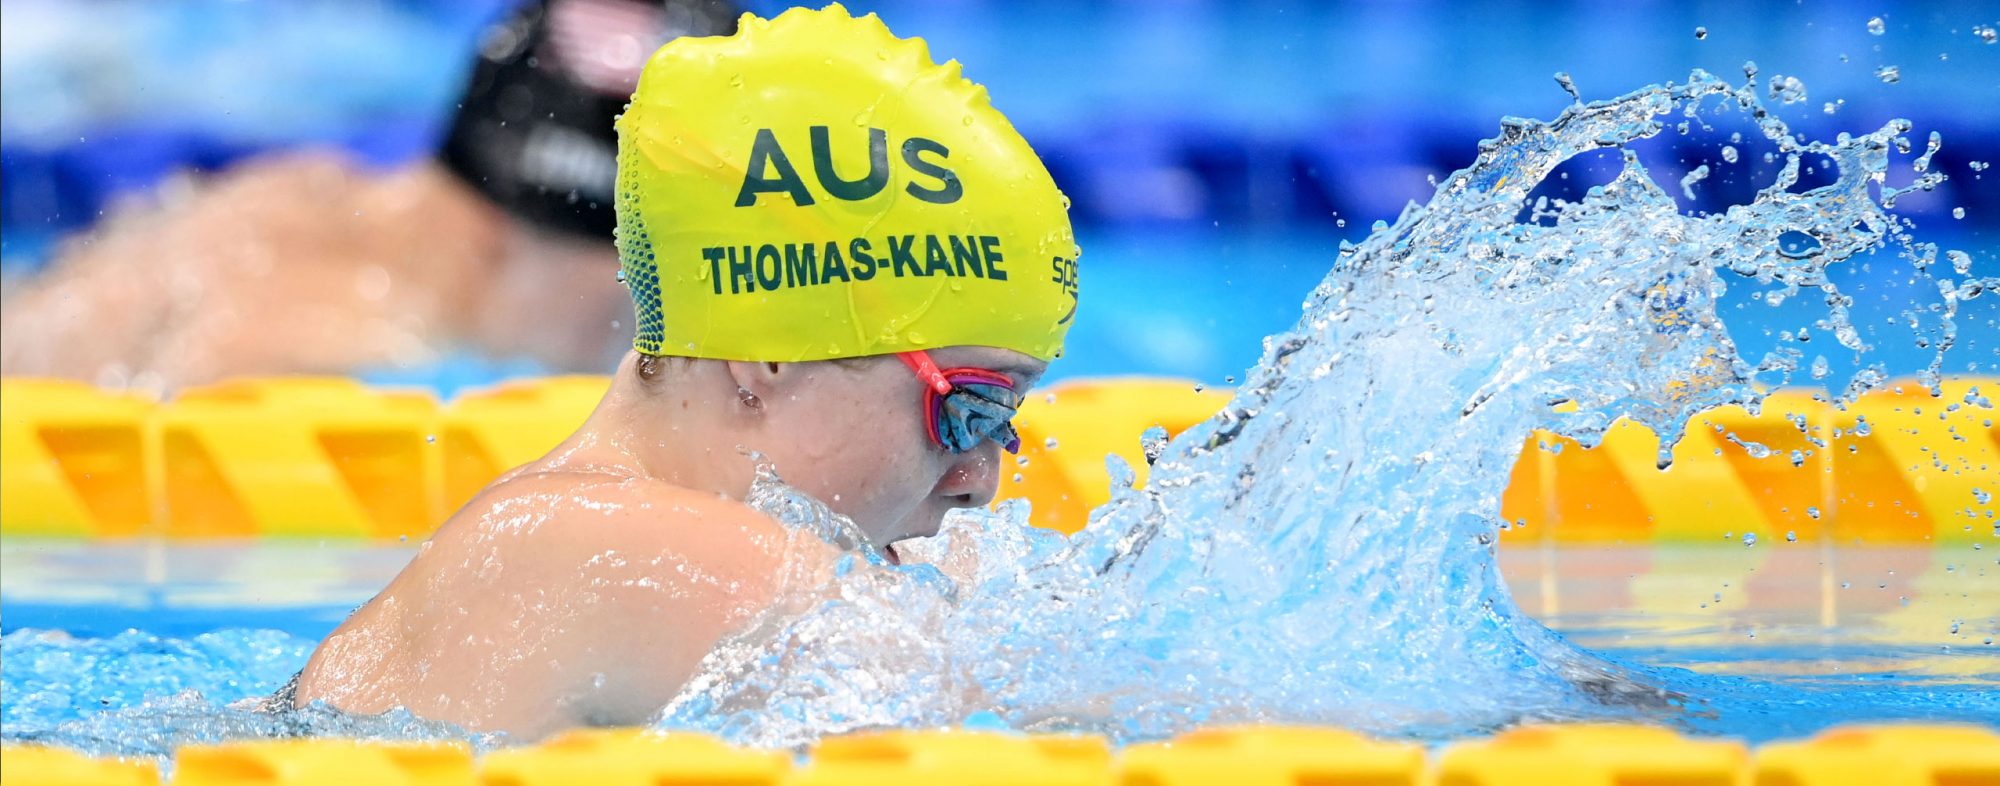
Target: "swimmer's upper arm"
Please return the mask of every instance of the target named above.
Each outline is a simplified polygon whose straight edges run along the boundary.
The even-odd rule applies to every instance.
[[[579,566],[569,579],[574,615],[570,656],[575,667],[564,670],[573,696],[588,697],[571,705],[578,722],[596,724],[645,724],[673,697],[717,643],[747,626],[775,598],[787,565],[831,563],[830,549],[810,535],[799,535],[739,502],[644,479],[623,479],[614,483],[594,484],[574,492],[564,518],[560,550],[568,556],[555,562]]]

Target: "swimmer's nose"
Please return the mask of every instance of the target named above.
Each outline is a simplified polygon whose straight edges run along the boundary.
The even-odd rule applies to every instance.
[[[991,503],[997,492],[1000,467],[1000,447],[988,440],[971,451],[955,455],[952,463],[938,483],[936,490],[937,495],[949,499],[953,507],[983,507]]]

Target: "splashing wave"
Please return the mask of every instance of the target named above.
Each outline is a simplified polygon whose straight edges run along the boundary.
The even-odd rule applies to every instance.
[[[1569,645],[1515,608],[1492,555],[1500,498],[1523,437],[1540,426],[1595,444],[1616,418],[1631,418],[1662,434],[1662,467],[1690,415],[1726,403],[1757,407],[1761,391],[1790,377],[1799,353],[1779,351],[1753,364],[1740,356],[1715,306],[1729,286],[1763,287],[1767,303],[1816,291],[1826,304],[1818,324],[1846,349],[1867,352],[1827,267],[1895,242],[1926,276],[1926,248],[1908,238],[1892,209],[1898,196],[1939,183],[1930,172],[1900,190],[1885,186],[1891,150],[1908,144],[1905,120],[1830,143],[1801,141],[1759,102],[1753,68],[1748,84],[1732,85],[1707,74],[1568,109],[1550,122],[1509,118],[1472,165],[1444,180],[1430,200],[1341,254],[1290,332],[1267,338],[1265,355],[1227,408],[1164,447],[1145,490],[1131,489],[1129,467],[1114,466],[1115,496],[1073,540],[1031,530],[1023,506],[957,515],[925,550],[955,581],[931,567],[892,568],[854,555],[831,583],[794,593],[754,630],[721,646],[661,719],[663,726],[711,729],[742,743],[784,746],[855,728],[973,723],[1103,732],[1121,740],[1163,736],[1207,723],[1246,721],[1319,722],[1387,734],[1445,737],[1525,720],[1701,714],[1663,672],[1620,666]],[[1748,115],[1785,164],[1753,201],[1713,215],[1685,215],[1631,147],[1660,133],[1673,112],[1700,124],[1710,111]],[[1601,149],[1623,150],[1622,171],[1575,202],[1527,205],[1531,191],[1563,161]],[[828,512],[768,484],[757,494],[780,519],[825,531]],[[1993,282],[1939,280],[1935,381],[1959,292]],[[1832,162],[1834,182],[1799,191],[1801,159]],[[1847,384],[1841,402],[1883,382],[1880,369],[1864,367]]]

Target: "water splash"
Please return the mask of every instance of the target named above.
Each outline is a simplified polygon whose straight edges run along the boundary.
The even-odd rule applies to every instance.
[[[938,569],[880,569],[858,561],[719,649],[664,715],[662,725],[716,730],[742,743],[784,746],[855,728],[996,719],[1019,729],[1085,729],[1123,739],[1156,737],[1219,721],[1321,722],[1385,734],[1451,736],[1527,719],[1662,716],[1701,711],[1651,671],[1626,669],[1568,645],[1514,608],[1492,556],[1500,496],[1524,434],[1542,426],[1594,445],[1616,418],[1627,417],[1662,433],[1661,466],[1691,414],[1726,403],[1757,407],[1760,389],[1789,379],[1800,352],[1784,348],[1754,364],[1740,356],[1715,307],[1730,286],[1761,287],[1767,303],[1815,290],[1826,302],[1816,330],[1857,354],[1867,351],[1826,268],[1892,242],[1907,246],[1883,183],[1893,142],[1910,129],[1904,120],[1830,143],[1804,142],[1759,103],[1753,65],[1741,87],[1697,71],[1689,80],[1567,109],[1550,122],[1509,118],[1472,165],[1443,180],[1432,198],[1343,252],[1291,331],[1267,339],[1264,357],[1220,415],[1146,454],[1156,458],[1148,488],[1132,489],[1130,469],[1113,458],[1114,498],[1070,541],[1028,528],[1021,506],[956,516],[925,550]],[[1785,163],[1754,201],[1711,215],[1685,216],[1632,150],[1676,111],[1695,123],[1711,103],[1747,115]],[[1551,221],[1520,222],[1529,193],[1563,161],[1608,148],[1624,151],[1619,174],[1576,202],[1538,203]],[[1795,187],[1803,160],[1834,171],[1833,182],[1806,191]],[[1864,366],[1848,383],[1840,403],[1882,382],[1880,370]]]

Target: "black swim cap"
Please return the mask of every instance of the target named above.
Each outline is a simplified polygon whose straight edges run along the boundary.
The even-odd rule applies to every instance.
[[[488,27],[481,35],[478,59],[439,156],[446,167],[518,219],[548,229],[607,241],[616,223],[612,196],[616,173],[615,117],[622,111],[649,56],[666,41],[684,35],[725,35],[733,33],[740,11],[727,0],[535,0]]]

